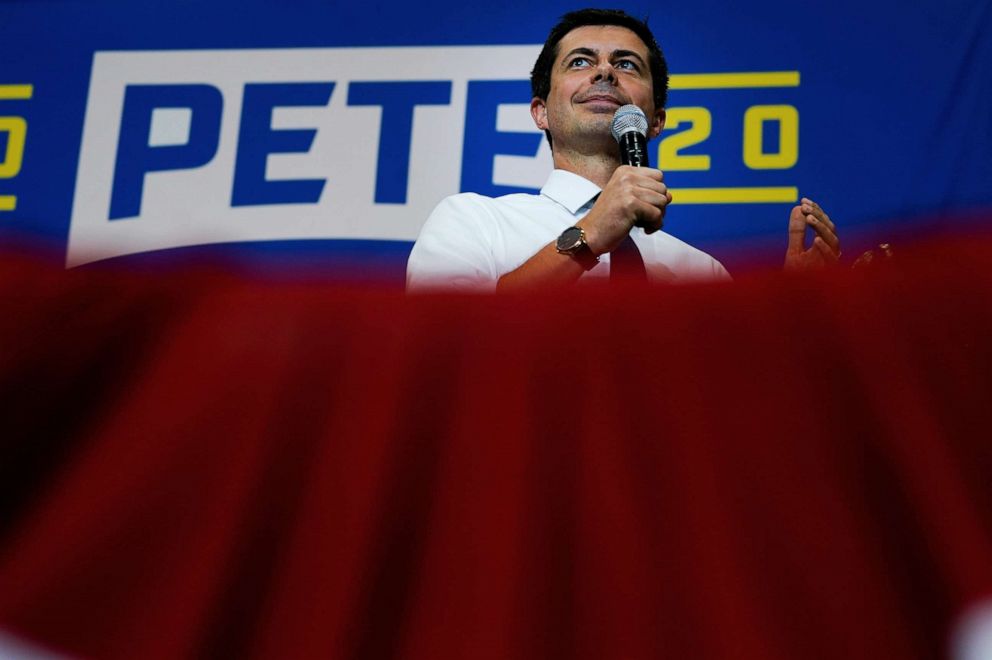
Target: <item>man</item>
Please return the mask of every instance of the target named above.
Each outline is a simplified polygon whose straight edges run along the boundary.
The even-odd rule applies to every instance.
[[[620,11],[588,9],[566,14],[551,32],[531,74],[533,120],[549,137],[555,168],[539,195],[513,194],[494,199],[467,192],[444,199],[427,220],[411,254],[407,274],[408,290],[439,287],[487,290],[604,279],[634,261],[632,272],[653,281],[730,279],[724,267],[712,257],[661,231],[667,207],[673,201],[659,169],[621,166],[619,148],[610,131],[616,109],[631,102],[643,110],[648,120],[648,138],[658,137],[664,127],[668,80],[667,64],[647,24]],[[790,213],[786,269],[817,267],[836,261],[841,251],[833,222],[814,201],[805,198]],[[810,249],[803,248],[807,225],[816,235]]]

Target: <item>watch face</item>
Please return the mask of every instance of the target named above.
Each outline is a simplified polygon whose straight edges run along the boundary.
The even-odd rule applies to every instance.
[[[573,250],[581,245],[581,229],[577,227],[572,227],[565,230],[559,237],[557,241],[557,249],[563,251],[569,251]]]

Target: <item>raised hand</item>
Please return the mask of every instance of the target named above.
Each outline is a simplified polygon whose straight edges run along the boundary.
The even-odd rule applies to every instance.
[[[836,263],[841,255],[840,244],[835,225],[819,205],[811,199],[801,198],[801,204],[793,208],[790,215],[788,229],[789,237],[784,266],[785,270],[803,270],[821,268]],[[805,239],[807,226],[814,231],[814,238],[810,248],[805,248]]]

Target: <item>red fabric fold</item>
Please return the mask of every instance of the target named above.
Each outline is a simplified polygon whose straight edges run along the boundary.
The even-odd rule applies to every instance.
[[[989,443],[992,393],[992,240],[978,237],[909,248],[891,263],[866,271],[744,278],[735,284],[591,289],[490,296],[406,296],[397,291],[267,282],[201,271],[155,275],[103,270],[60,272],[10,255],[0,261],[0,391],[4,417],[0,535],[0,626],[74,655],[98,658],[248,657],[697,658],[933,657],[946,655],[949,632],[965,607],[992,593],[992,450]]]

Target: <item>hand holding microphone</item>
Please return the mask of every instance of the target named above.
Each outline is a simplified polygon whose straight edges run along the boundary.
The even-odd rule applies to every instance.
[[[622,165],[615,171],[590,212],[579,224],[585,231],[590,248],[597,255],[612,251],[624,240],[633,226],[640,226],[649,234],[662,229],[666,208],[672,198],[662,179],[662,173],[657,169],[649,167],[646,136],[648,125],[646,115],[635,105],[629,104],[618,109],[613,119],[612,132],[619,145]]]

